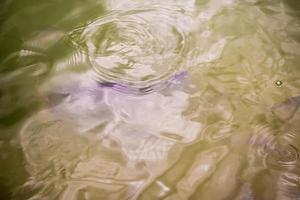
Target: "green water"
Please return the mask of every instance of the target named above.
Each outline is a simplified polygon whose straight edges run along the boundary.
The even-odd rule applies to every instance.
[[[47,1],[29,0],[3,0],[0,4],[0,199],[31,200],[155,200],[159,199],[170,200],[300,200],[300,108],[300,0],[168,0],[164,1],[148,0],[51,0]]]

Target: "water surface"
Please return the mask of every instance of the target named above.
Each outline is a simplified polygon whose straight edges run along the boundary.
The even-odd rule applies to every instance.
[[[300,2],[293,0],[168,0],[164,1],[128,0],[71,0],[67,1],[5,0],[0,3],[0,199],[33,200],[128,200],[185,200],[189,199],[214,200],[300,200],[300,164],[299,160],[300,138],[300,67]]]

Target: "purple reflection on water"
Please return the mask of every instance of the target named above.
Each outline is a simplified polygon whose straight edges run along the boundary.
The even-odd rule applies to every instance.
[[[173,84],[177,84],[181,82],[187,75],[188,74],[187,71],[182,71],[174,75],[168,80],[166,81],[169,83]]]
[[[163,81],[154,85],[149,86],[140,88],[130,85],[126,84],[111,82],[99,82],[98,80],[97,85],[101,88],[111,88],[115,90],[119,91],[123,93],[134,94],[145,94],[149,93],[153,91],[158,91],[163,89],[172,85],[176,85],[180,83],[187,75],[188,74],[187,71],[182,71],[177,73],[165,81]]]
[[[96,102],[99,102],[103,97],[105,90],[111,90],[121,93],[125,95],[144,95],[148,94],[152,92],[156,92],[160,91],[164,93],[167,92],[167,93],[171,91],[178,86],[182,85],[183,81],[187,75],[187,71],[182,71],[175,74],[168,79],[156,84],[145,87],[140,88],[136,86],[132,85],[128,85],[120,83],[108,82],[91,81],[91,79],[84,79],[84,84],[78,84],[77,79],[75,83],[68,87],[59,87],[56,92],[51,92],[47,94],[47,102],[54,106],[67,99],[67,102],[72,103],[72,102],[82,98],[83,96],[90,97]]]
[[[98,82],[93,79],[93,74],[75,74],[69,75],[69,81],[66,83],[66,76],[62,76],[62,79],[53,79],[54,85],[50,86],[50,91],[45,94],[48,102],[51,107],[51,110],[56,116],[70,120],[77,124],[78,131],[82,133],[92,129],[100,124],[109,121],[113,121],[118,122],[128,115],[133,124],[140,119],[144,112],[153,112],[153,116],[165,115],[173,120],[171,112],[181,113],[175,109],[184,109],[187,103],[187,94],[180,90],[184,89],[184,79],[187,75],[187,71],[181,71],[168,79],[161,81],[157,84],[149,87],[138,88],[133,85],[128,85],[117,83],[111,83],[107,82],[103,83]],[[155,128],[159,127],[159,122],[155,121],[155,117],[149,117],[152,119],[145,125],[150,126],[149,124]],[[154,102],[163,105],[161,110],[151,104]],[[169,105],[164,104],[169,101],[173,103]],[[174,121],[178,120],[175,116]],[[126,116],[122,115],[127,112]],[[179,126],[185,127],[183,124]],[[144,121],[139,122],[144,124]]]

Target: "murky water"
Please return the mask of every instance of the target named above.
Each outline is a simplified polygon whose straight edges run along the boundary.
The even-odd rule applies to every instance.
[[[300,1],[296,0],[148,0],[71,0],[67,1],[3,0],[0,4],[0,199],[31,200],[158,200],[191,200],[295,200],[300,199],[300,65]]]

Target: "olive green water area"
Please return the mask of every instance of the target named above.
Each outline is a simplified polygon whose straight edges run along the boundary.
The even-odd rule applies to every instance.
[[[0,200],[33,200],[181,200],[300,200],[300,31],[300,0],[125,0],[50,0],[46,1],[30,0],[2,0],[0,4]]]

